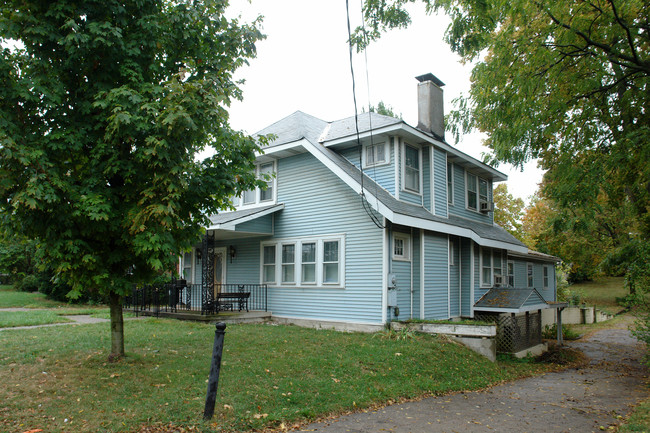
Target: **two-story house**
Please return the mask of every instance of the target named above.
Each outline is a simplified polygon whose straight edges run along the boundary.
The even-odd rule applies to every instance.
[[[250,190],[233,200],[236,210],[214,215],[206,231],[209,250],[199,246],[181,259],[181,270],[186,279],[218,291],[221,284],[267,284],[267,305],[276,320],[349,329],[378,329],[391,320],[473,318],[479,312],[524,312],[544,308],[545,301],[555,301],[555,258],[530,251],[526,246],[493,222],[493,184],[507,179],[504,174],[449,145],[444,139],[442,82],[431,74],[418,77],[419,122],[416,128],[394,118],[370,112],[330,123],[298,111],[258,132],[278,137],[257,158],[258,173],[275,173],[265,189]],[[480,299],[496,285],[528,290],[518,301]]]

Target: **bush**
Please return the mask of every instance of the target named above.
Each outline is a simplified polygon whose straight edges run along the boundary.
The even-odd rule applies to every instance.
[[[542,337],[545,339],[557,339],[557,324],[551,325],[546,325],[542,332]],[[579,339],[581,335],[577,333],[568,327],[566,326],[562,326],[562,334],[564,340],[575,340]]]
[[[37,275],[30,274],[22,278],[15,286],[17,290],[25,292],[38,292],[40,285],[40,281]]]

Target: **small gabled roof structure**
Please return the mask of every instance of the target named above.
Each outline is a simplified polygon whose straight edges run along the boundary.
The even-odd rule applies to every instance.
[[[555,307],[547,303],[536,289],[517,289],[501,287],[493,287],[474,304],[474,311],[506,313],[518,313],[542,309],[555,308]]]

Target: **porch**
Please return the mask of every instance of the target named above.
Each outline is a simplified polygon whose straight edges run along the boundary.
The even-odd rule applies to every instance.
[[[133,312],[137,315],[153,315],[157,317],[174,317],[191,320],[202,320],[201,315],[209,321],[211,316],[219,315],[220,317],[226,314],[231,315],[261,317],[259,313],[267,313],[267,286],[263,284],[188,284],[183,280],[178,280],[162,285],[147,285],[140,287],[134,287],[130,295],[125,297],[123,307],[125,311]]]

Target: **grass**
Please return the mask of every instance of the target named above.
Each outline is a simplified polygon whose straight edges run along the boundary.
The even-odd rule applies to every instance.
[[[547,365],[509,361],[493,363],[465,348],[442,337],[419,335],[403,340],[376,338],[372,335],[269,325],[228,325],[214,421],[210,423],[201,421],[215,327],[209,325],[161,319],[143,319],[125,323],[128,358],[118,363],[106,363],[109,334],[107,324],[0,332],[0,381],[0,431],[19,432],[39,428],[49,432],[113,432],[136,431],[144,425],[162,423],[185,427],[195,426],[198,431],[237,431],[286,426],[331,414],[347,412],[397,400],[461,390],[481,389],[493,384],[547,370]]]
[[[650,399],[643,401],[636,407],[634,411],[628,418],[623,425],[621,425],[617,431],[619,433],[644,432],[650,431]]]
[[[583,293],[586,304],[595,306],[611,313],[615,313],[623,309],[617,302],[617,298],[622,298],[629,294],[624,285],[624,277],[602,277],[593,281],[584,282],[571,285],[568,289],[573,292]]]
[[[39,325],[70,322],[70,320],[62,317],[53,310],[35,310],[26,312],[20,311],[16,312],[10,311],[6,311],[0,312],[0,328]]]
[[[49,308],[67,305],[63,303],[58,302],[47,299],[45,294],[34,292],[27,292],[15,291],[11,285],[0,285],[0,308],[14,308],[18,307],[33,308]]]

